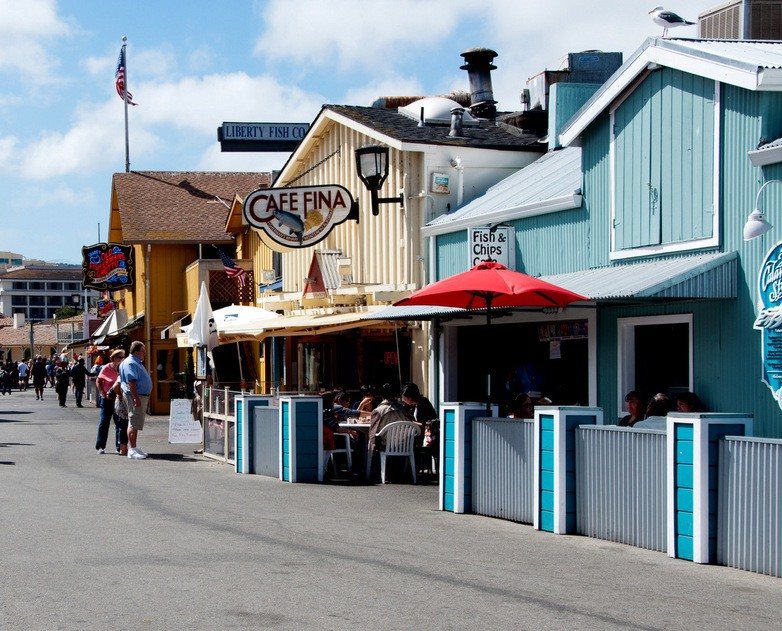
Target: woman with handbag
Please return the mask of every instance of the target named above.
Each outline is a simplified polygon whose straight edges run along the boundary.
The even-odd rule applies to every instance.
[[[116,391],[112,388],[119,378],[118,368],[125,356],[125,352],[121,349],[115,349],[110,356],[111,361],[102,368],[96,380],[96,384],[100,395],[100,414],[95,448],[99,454],[105,453],[106,446],[110,424],[113,417],[115,424],[115,445],[117,453],[127,453],[127,420],[123,425],[121,421],[118,423],[115,411]]]

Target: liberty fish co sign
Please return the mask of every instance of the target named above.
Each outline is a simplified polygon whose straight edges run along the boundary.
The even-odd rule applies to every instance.
[[[248,194],[243,206],[243,214],[249,225],[260,230],[275,242],[285,247],[302,248],[316,244],[325,238],[335,226],[349,219],[358,221],[358,205],[346,188],[338,185],[321,185],[294,188],[260,189]]]
[[[224,122],[217,130],[218,140],[221,145],[221,152],[270,152],[293,151],[304,138],[309,128],[309,123],[272,123],[250,122]]]

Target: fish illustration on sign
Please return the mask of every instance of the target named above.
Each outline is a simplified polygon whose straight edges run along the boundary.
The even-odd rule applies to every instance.
[[[778,404],[782,407],[782,242],[775,245],[767,254],[760,270],[758,287],[759,291],[758,315],[754,324],[754,328],[762,332],[762,346],[763,380],[769,388]]]
[[[298,216],[290,212],[282,210],[274,210],[272,214],[281,224],[287,227],[294,234],[298,237],[299,243],[302,243],[305,225],[304,221]]]

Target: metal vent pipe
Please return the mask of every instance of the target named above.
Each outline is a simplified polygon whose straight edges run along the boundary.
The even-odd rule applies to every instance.
[[[491,81],[491,70],[496,69],[492,62],[497,55],[495,51],[485,48],[471,48],[460,54],[465,60],[465,64],[459,67],[468,72],[471,100],[470,110],[478,117],[493,120],[496,116],[496,102],[493,98],[493,91]]]
[[[463,137],[463,117],[465,109],[461,107],[451,108],[451,127],[448,136],[451,137]]]

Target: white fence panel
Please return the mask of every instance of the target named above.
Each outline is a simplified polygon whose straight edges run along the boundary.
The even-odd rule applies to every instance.
[[[533,523],[534,488],[533,451],[534,426],[531,420],[493,418],[473,420],[473,432],[472,507],[474,513],[525,523]]]
[[[667,550],[666,432],[662,430],[635,429],[612,426],[580,426],[575,431],[576,455],[576,489],[577,533],[589,536],[658,551]]]

